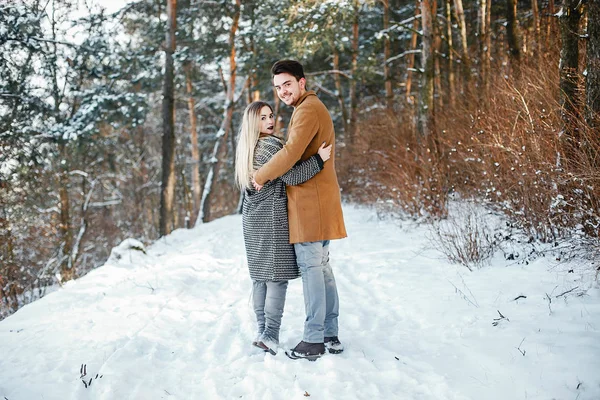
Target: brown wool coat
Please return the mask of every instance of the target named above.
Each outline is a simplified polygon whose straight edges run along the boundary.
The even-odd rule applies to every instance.
[[[262,185],[283,175],[299,161],[303,161],[316,154],[320,146],[325,141],[327,145],[333,144],[331,157],[324,165],[324,169],[313,178],[304,183],[294,186],[285,186],[288,198],[288,212],[290,236],[290,243],[299,243],[338,239],[343,238],[347,236],[342,212],[340,190],[335,170],[335,134],[332,119],[325,105],[319,100],[314,91],[307,91],[297,102],[288,127],[288,139],[283,148],[267,163],[258,171],[255,177],[256,182]]]

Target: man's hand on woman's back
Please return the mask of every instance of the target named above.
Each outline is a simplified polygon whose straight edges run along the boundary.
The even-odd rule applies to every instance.
[[[328,160],[331,156],[332,145],[330,144],[329,146],[325,147],[326,142],[323,142],[319,149],[318,148],[318,153],[321,158],[323,161],[324,162]]]

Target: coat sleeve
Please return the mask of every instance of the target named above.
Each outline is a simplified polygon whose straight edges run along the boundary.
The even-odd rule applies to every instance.
[[[282,181],[287,185],[298,185],[307,181],[313,177],[323,169],[324,164],[319,155],[318,154],[313,156],[306,160],[302,161],[298,163],[287,172],[281,176]]]
[[[258,170],[255,176],[255,181],[262,185],[266,182],[278,178],[291,169],[302,156],[306,149],[317,133],[319,126],[318,119],[315,112],[311,113],[311,107],[306,107],[302,108],[298,108],[295,113],[293,126],[289,133],[287,142],[280,151]]]

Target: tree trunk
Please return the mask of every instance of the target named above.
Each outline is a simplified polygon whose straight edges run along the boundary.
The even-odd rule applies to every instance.
[[[412,85],[412,73],[415,66],[415,54],[410,52],[408,63],[406,83],[406,97],[408,104],[413,104],[414,103],[413,99],[411,95]],[[410,50],[416,50],[418,35],[417,37],[418,27],[418,19],[416,18],[420,13],[419,7],[415,7],[415,17],[413,21],[413,27],[411,37],[410,46]]]
[[[448,80],[448,86],[449,104],[454,107],[455,103],[455,87],[454,64],[454,53],[452,28],[451,5],[451,0],[445,0],[446,24],[446,31],[448,51],[447,50],[448,70],[447,78]],[[414,31],[412,35],[415,35]]]
[[[423,37],[422,40],[422,64],[423,72],[421,78],[421,82],[419,106],[419,132],[422,137],[428,137],[433,133],[434,127],[434,37],[434,33],[433,18],[436,14],[435,9],[435,0],[421,0],[421,17]]]
[[[478,17],[479,52],[480,64],[480,88],[479,92],[480,96],[486,97],[488,93],[487,92],[490,69],[490,56],[489,52],[488,37],[490,36],[489,29],[489,10],[491,7],[491,0],[479,0]]]
[[[588,15],[587,32],[588,38],[587,47],[586,104],[586,119],[590,127],[595,128],[600,127],[600,3],[597,1],[590,1],[588,4]]]
[[[248,8],[249,18],[251,22],[251,30],[252,34],[250,34],[250,51],[252,55],[252,67],[249,73],[249,86],[247,96],[247,103],[249,104],[254,101],[259,101],[261,97],[260,94],[258,77],[257,76],[256,69],[258,66],[258,51],[255,42],[254,30],[256,29],[255,6],[254,2],[248,2],[246,6]]]
[[[59,179],[60,218],[59,230],[62,243],[61,246],[60,263],[61,267],[61,280],[64,282],[75,278],[75,271],[70,258],[73,243],[71,218],[70,209],[69,183],[68,166],[68,153],[66,144],[60,142],[59,146],[61,158],[64,163],[60,166]]]
[[[440,64],[440,57],[437,55],[440,53],[441,45],[441,36],[434,33],[434,47],[433,51],[434,57],[434,97],[437,101],[437,105],[438,109],[442,109],[444,99],[443,95],[444,93],[441,86],[442,84],[441,78],[442,76]]]
[[[512,74],[517,78],[520,78],[520,61],[521,55],[519,31],[517,16],[517,0],[507,0],[507,24],[506,28],[507,32],[507,41],[509,48],[509,56]]]
[[[175,38],[176,26],[176,0],[167,0],[167,22],[165,56],[165,72],[163,88],[163,100],[162,109],[163,127],[162,150],[162,174],[161,197],[161,209],[159,227],[159,232],[160,236],[164,236],[170,233],[173,229],[173,211],[175,195],[175,150],[174,113],[174,63],[173,56],[176,46]]]
[[[6,209],[0,209],[0,237],[5,245],[1,247],[2,252],[1,255],[3,262],[0,266],[0,319],[3,315],[3,308],[8,309],[8,314],[16,311],[20,308],[18,295],[24,291],[19,283],[19,269],[14,260],[14,251],[13,236],[10,222],[7,217]]]
[[[534,57],[539,59],[541,55],[541,45],[540,24],[540,20],[538,0],[531,0],[532,6],[533,28],[533,49]]]
[[[188,96],[188,106],[190,121],[191,149],[192,162],[191,173],[192,206],[189,225],[194,227],[195,223],[195,220],[199,212],[201,193],[199,170],[200,160],[198,143],[197,122],[197,117],[195,109],[195,100],[193,96],[193,88],[191,76],[192,66],[192,62],[184,64],[184,68],[186,76],[186,85]]]
[[[339,105],[343,121],[344,134],[347,135],[348,131],[348,126],[349,120],[344,98],[340,75],[336,73],[333,76]],[[338,50],[334,46],[333,53],[333,70],[340,71],[339,58],[339,54]]]
[[[274,119],[275,123],[274,130],[276,133],[280,133],[282,129],[282,120],[279,115],[280,111],[280,100],[277,94],[277,92],[275,88],[273,86],[272,90],[274,107]]]
[[[391,50],[390,33],[388,32],[389,26],[389,0],[383,0],[384,9],[383,18],[383,28],[385,32],[384,39],[384,64],[383,68],[385,85],[386,101],[387,108],[390,110],[393,109],[393,105],[394,99],[392,83],[391,76],[391,71],[389,65],[388,60],[391,54]]]
[[[577,97],[577,89],[579,77],[579,26],[581,18],[581,13],[575,8],[580,0],[564,0],[559,19],[562,45],[561,47],[559,69],[560,69],[561,109],[566,134],[571,138],[575,131],[575,118],[579,112],[578,108],[579,100]]]
[[[359,0],[355,0],[353,4],[354,14],[353,27],[352,50],[351,74],[352,78],[350,84],[350,104],[349,127],[348,131],[346,133],[348,143],[352,144],[356,132],[357,114],[358,107],[357,84],[358,59],[359,47],[359,21],[360,5]]]
[[[236,10],[234,15],[229,37],[230,53],[230,76],[225,105],[224,110],[224,117],[219,131],[217,135],[217,140],[213,149],[212,162],[207,178],[201,202],[200,210],[201,214],[196,223],[197,225],[202,222],[208,222],[212,220],[211,209],[211,201],[212,195],[217,185],[219,172],[227,152],[227,141],[233,116],[236,74],[236,58],[235,35],[237,31],[240,17],[241,0],[236,0]]]
[[[183,226],[187,229],[189,229],[193,226],[191,222],[194,218],[193,214],[194,210],[194,206],[193,202],[192,191],[187,181],[185,165],[185,157],[180,157],[180,164],[181,166],[178,172],[179,177],[180,175],[181,189],[181,193],[184,204],[185,213]],[[177,221],[175,226],[178,226]],[[177,216],[177,213],[174,214]]]
[[[60,217],[59,230],[61,241],[59,253],[59,260],[61,272],[61,281],[65,282],[75,277],[75,272],[71,262],[70,256],[73,242],[70,208],[69,185],[69,163],[70,155],[67,150],[67,144],[59,139],[58,147],[61,163],[59,167],[59,174],[58,178],[60,209]],[[55,1],[52,1],[50,19],[52,36],[52,49],[50,57],[50,70],[52,87],[51,91],[54,103],[54,115],[58,123],[63,122],[60,107],[63,98],[61,89],[59,87],[59,80],[60,66],[58,65],[57,36],[57,27],[58,23],[57,18]]]
[[[463,72],[463,76],[466,84],[470,81],[471,71],[471,64],[468,49],[467,33],[466,28],[466,24],[462,0],[454,0],[456,16],[458,23],[460,33],[461,51],[461,63]]]
[[[484,60],[484,68],[486,71],[486,76],[485,85],[484,89],[486,94],[489,94],[490,88],[491,62],[492,56],[491,52],[492,46],[491,36],[492,38],[491,19],[491,12],[492,4],[491,0],[488,0],[488,5],[486,9],[486,33],[485,37]]]
[[[150,181],[148,164],[146,161],[146,149],[144,127],[140,125],[137,129],[137,136],[136,140],[137,144],[137,151],[139,160],[139,174],[136,186],[139,189],[135,191],[136,205],[136,210],[139,214],[144,216],[146,222],[144,225],[144,234],[148,237],[154,236],[152,235],[150,230],[146,229],[147,226],[156,227],[158,221],[155,220],[155,207],[153,207],[151,199],[146,194],[146,190],[141,190]]]
[[[550,40],[552,35],[554,31],[553,26],[554,28],[554,19],[555,19],[554,15],[555,13],[554,0],[549,0],[547,6],[547,10],[546,15],[547,15],[546,38],[546,48],[550,48]]]
[[[79,256],[79,252],[81,244],[82,243],[87,232],[88,223],[87,218],[87,214],[92,195],[96,185],[98,181],[94,180],[91,184],[89,189],[85,197],[84,202],[81,209],[81,217],[79,230],[77,235],[74,241],[70,256],[71,262],[73,266],[77,263]],[[85,178],[83,181],[81,193],[86,193],[85,184]]]

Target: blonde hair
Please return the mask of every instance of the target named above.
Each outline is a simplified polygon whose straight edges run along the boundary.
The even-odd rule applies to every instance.
[[[260,136],[260,112],[263,107],[267,106],[272,111],[271,107],[268,103],[260,101],[255,101],[247,106],[244,112],[241,126],[239,131],[235,163],[235,180],[238,187],[242,189],[247,189],[250,185],[250,181],[252,176],[254,160],[254,154],[256,145]]]

